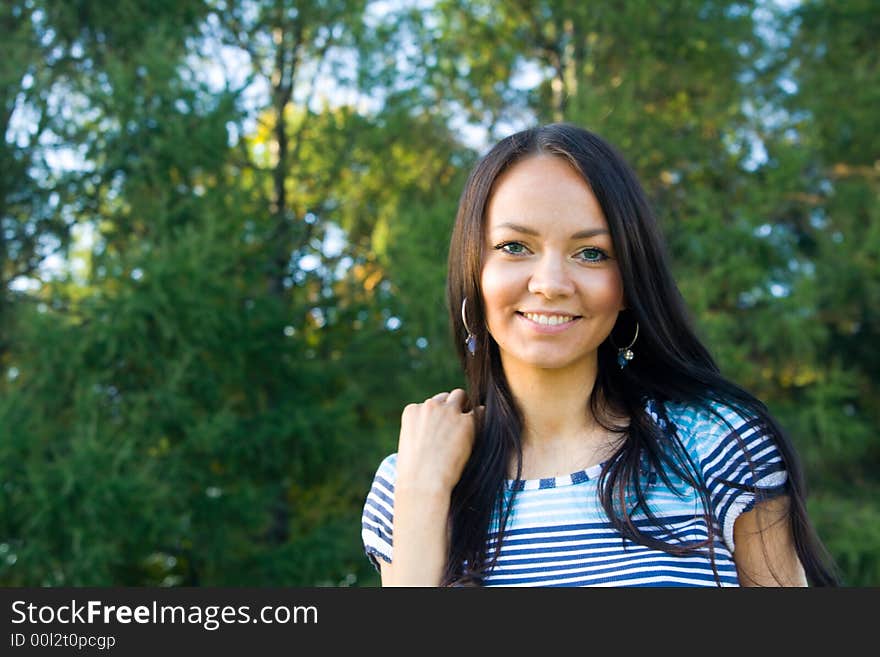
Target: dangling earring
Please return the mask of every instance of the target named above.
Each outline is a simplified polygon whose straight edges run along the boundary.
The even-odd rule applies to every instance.
[[[472,334],[467,324],[465,312],[467,297],[463,298],[461,314],[463,323],[468,335],[465,340],[466,347],[471,357],[475,357],[476,345],[476,336]]]
[[[634,358],[634,354],[631,348],[635,343],[637,339],[639,330],[639,325],[637,321],[635,335],[631,343],[626,347],[618,349],[617,362],[621,370]]]

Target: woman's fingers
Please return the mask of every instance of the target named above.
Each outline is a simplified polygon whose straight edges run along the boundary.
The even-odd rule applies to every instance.
[[[460,388],[456,388],[450,392],[448,397],[446,401],[450,404],[454,404],[460,407],[462,402],[466,398],[466,394],[464,390]]]
[[[451,404],[457,404],[460,406],[462,401],[466,398],[466,392],[459,387],[448,392],[446,391],[437,393],[428,399]]]
[[[466,391],[460,387],[448,392],[444,391],[436,394],[428,399],[431,400],[456,406],[461,409],[467,397]],[[467,414],[473,414],[474,410],[479,410],[481,413],[485,411],[485,405],[480,405],[475,409],[471,409]]]

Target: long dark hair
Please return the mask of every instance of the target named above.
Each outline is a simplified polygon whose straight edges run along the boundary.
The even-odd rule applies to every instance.
[[[611,523],[627,539],[677,555],[707,550],[718,582],[713,545],[716,523],[711,520],[709,500],[696,468],[678,438],[666,439],[645,407],[646,400],[655,400],[661,417],[665,419],[664,402],[689,402],[712,412],[712,400],[726,405],[759,422],[775,441],[788,472],[789,522],[798,556],[811,585],[834,585],[838,581],[831,561],[813,529],[805,508],[805,485],[800,463],[792,444],[763,403],[721,375],[711,355],[695,334],[684,302],[671,275],[664,241],[637,176],[613,147],[593,133],[569,124],[552,124],[519,132],[500,141],[474,167],[463,190],[451,239],[448,262],[447,297],[454,341],[467,381],[467,410],[485,405],[485,411],[475,414],[476,436],[473,451],[451,496],[450,518],[452,534],[443,584],[478,584],[495,565],[516,491],[505,501],[505,482],[511,455],[517,455],[517,480],[522,472],[521,433],[525,422],[506,381],[497,344],[486,329],[481,283],[487,206],[497,178],[522,158],[541,154],[563,158],[582,176],[602,208],[610,230],[622,278],[627,309],[620,314],[610,337],[598,348],[598,373],[589,404],[594,416],[607,429],[627,436],[599,477],[600,500]],[[701,544],[666,542],[638,528],[631,518],[638,509],[662,529],[647,503],[642,474],[646,464],[668,484],[673,474],[700,492],[709,538]],[[616,366],[617,346],[629,344],[638,321],[638,357],[622,370]],[[478,340],[475,357],[466,352],[460,307],[467,296],[467,322]],[[493,510],[501,522],[490,560],[487,545]],[[628,426],[616,426],[604,412],[612,407],[629,418]]]

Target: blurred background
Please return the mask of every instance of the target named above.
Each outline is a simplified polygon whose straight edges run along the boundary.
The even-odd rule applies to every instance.
[[[403,406],[463,384],[449,336],[444,296],[448,240],[466,171],[494,140],[535,123],[566,120],[594,130],[621,148],[644,182],[668,239],[677,279],[703,337],[730,378],[762,397],[788,430],[806,465],[812,516],[850,586],[880,585],[880,350],[880,61],[880,12],[874,0],[818,1],[338,0],[3,0],[0,14],[0,363],[0,581],[1,585],[375,586],[380,580],[362,552],[359,515],[377,465],[396,445]]]

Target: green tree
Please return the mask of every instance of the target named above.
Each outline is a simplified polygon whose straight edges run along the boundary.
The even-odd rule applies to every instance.
[[[836,3],[808,1],[781,17],[792,38],[779,79],[787,93],[784,105],[791,118],[776,146],[779,161],[797,162],[788,197],[787,216],[807,269],[813,302],[801,323],[817,327],[817,357],[804,368],[801,380],[792,382],[790,417],[798,430],[816,438],[806,456],[813,476],[818,522],[850,585],[875,585],[880,579],[880,508],[876,502],[880,488],[880,452],[874,430],[880,418],[875,402],[879,393],[880,360],[872,346],[880,335],[880,194],[878,118],[874,108],[880,99],[880,63],[874,45],[880,32],[880,22],[871,3],[857,0]]]
[[[879,582],[876,527],[876,356],[870,348],[877,331],[877,185],[875,20],[867,2],[806,2],[788,11],[763,2],[580,3],[564,0],[500,3],[464,0],[378,5],[357,0],[297,4],[288,0],[51,2],[6,2],[0,16],[7,56],[0,64],[0,104],[5,138],[0,147],[0,489],[0,581],[7,584],[326,585],[379,582],[359,544],[359,512],[376,465],[395,447],[403,405],[462,384],[449,333],[444,287],[448,241],[464,177],[478,154],[462,137],[472,129],[492,140],[535,121],[569,120],[594,129],[620,146],[644,181],[668,237],[680,284],[704,336],[728,374],[766,400],[790,431],[807,464],[815,517],[852,585]]]
[[[70,35],[68,49],[81,51],[78,73],[64,89],[83,106],[80,117],[65,123],[64,143],[77,146],[88,178],[71,181],[71,202],[63,208],[74,224],[94,226],[94,243],[78,246],[84,269],[44,279],[34,298],[55,302],[25,307],[16,329],[1,409],[0,466],[7,482],[2,494],[2,581],[12,584],[346,584],[369,569],[359,546],[358,523],[364,491],[397,419],[411,379],[387,377],[389,372],[405,372],[416,348],[405,334],[387,275],[390,223],[410,198],[429,203],[436,184],[455,175],[450,156],[459,149],[442,123],[391,104],[379,115],[315,102],[314,66],[342,25],[358,25],[360,4],[339,5],[334,13],[299,13],[285,3],[247,4],[259,10],[246,43],[270,47],[240,88],[217,89],[200,78],[200,59],[213,44],[206,28],[226,29],[230,15],[218,16],[199,4],[202,20],[182,25],[176,6],[149,16],[154,28],[144,37],[137,28],[139,3],[106,12],[43,14],[36,32]],[[240,91],[253,88],[261,75],[276,83],[263,106],[248,104]],[[244,127],[251,116],[257,119],[253,134]]]

